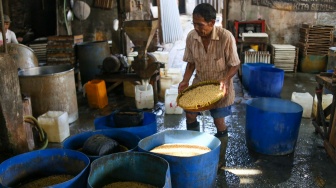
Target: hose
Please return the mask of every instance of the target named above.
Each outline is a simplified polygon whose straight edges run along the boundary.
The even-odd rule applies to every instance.
[[[47,135],[46,134],[44,130],[40,127],[36,118],[32,116],[28,115],[26,116],[24,116],[24,122],[28,123],[33,126],[37,128],[39,135],[39,141],[44,145],[41,145],[41,147],[35,149],[45,149],[47,147],[48,143]]]

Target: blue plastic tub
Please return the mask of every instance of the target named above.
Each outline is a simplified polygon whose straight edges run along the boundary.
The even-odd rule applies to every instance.
[[[101,134],[106,136],[115,140],[120,144],[128,148],[128,151],[133,151],[137,150],[137,146],[140,139],[139,137],[132,133],[120,130],[112,129],[108,129],[110,130],[103,130],[89,131],[77,134],[67,138],[63,143],[63,148],[67,149],[76,150],[80,150],[84,144],[85,141],[89,138],[94,135]],[[92,161],[102,156],[88,155],[87,155],[90,159]]]
[[[152,185],[157,187],[164,188],[172,188],[171,184],[170,169],[168,162],[162,158],[148,153],[140,152],[123,152],[109,155],[102,157],[92,162],[91,167],[90,173],[88,179],[88,187],[93,188],[99,188],[109,184],[113,182],[124,181],[130,181],[139,182]]]
[[[140,139],[144,138],[153,134],[157,133],[157,126],[156,115],[152,113],[146,112],[144,112],[144,117],[142,125],[138,126],[131,127],[119,128],[115,127],[114,118],[114,114],[118,111],[115,111],[109,115],[97,118],[94,121],[94,125],[96,130],[103,129],[107,129],[122,130],[133,133],[138,136],[140,137]]]
[[[88,157],[82,153],[77,151],[61,149],[46,149],[44,150],[39,150],[26,153],[15,156],[7,160],[0,164],[0,181],[1,187],[16,187],[19,183],[23,183],[35,179],[61,174],[73,175],[75,177],[68,181],[58,184],[49,187],[57,188],[72,187],[86,187],[89,170],[90,161]]]
[[[139,151],[148,152],[161,157],[168,161],[170,168],[171,179],[172,183],[172,187],[181,188],[208,188],[215,186],[215,182],[217,175],[217,168],[219,159],[220,145],[220,140],[212,135],[195,131],[181,130],[166,130],[144,138],[140,141],[138,147]],[[203,154],[191,157],[180,157],[168,155],[161,154],[150,152],[153,148],[164,144],[168,144],[170,143],[183,143],[194,144],[209,147],[211,151]]]
[[[245,63],[243,64],[242,65],[242,81],[243,87],[247,90],[249,90],[249,80],[251,79],[250,77],[250,73],[252,69],[260,67],[275,67],[274,64],[260,63]]]
[[[276,68],[268,67],[257,67],[253,69],[251,69],[250,76],[249,84],[248,89],[249,87],[249,94],[253,97],[276,97],[280,98],[281,92],[283,87],[284,79],[284,70]]]
[[[259,153],[271,155],[283,155],[291,153],[294,151],[298,136],[303,110],[302,106],[294,102],[276,98],[255,98],[247,101],[246,106],[246,125],[245,129],[247,147]]]

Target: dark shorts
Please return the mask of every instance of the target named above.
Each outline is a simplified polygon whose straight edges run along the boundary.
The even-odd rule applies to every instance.
[[[223,118],[227,116],[231,115],[231,106],[228,106],[226,107],[213,109],[209,110],[211,114],[212,117],[215,118]],[[200,112],[194,112],[186,111],[186,113],[190,113],[199,115],[202,113]]]

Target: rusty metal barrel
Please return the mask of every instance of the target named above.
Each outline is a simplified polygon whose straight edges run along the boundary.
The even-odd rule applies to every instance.
[[[22,69],[29,68],[38,67],[38,61],[37,57],[34,52],[31,48],[22,44],[8,43],[7,46],[8,50],[8,54],[11,56],[18,68]]]
[[[25,94],[31,97],[33,115],[37,117],[49,111],[64,111],[68,113],[68,119],[69,123],[71,123],[78,119],[78,110],[76,90],[74,72],[74,68],[70,65],[64,64],[62,65],[58,65],[37,67],[28,69],[23,69],[18,72],[19,76],[20,85],[21,93]]]
[[[95,76],[101,73],[101,67],[105,58],[111,56],[109,46],[107,41],[96,41],[92,42],[85,42],[77,44],[76,47],[77,47],[76,52],[78,57],[80,74],[81,78],[81,83],[84,84],[91,80],[95,78]]]

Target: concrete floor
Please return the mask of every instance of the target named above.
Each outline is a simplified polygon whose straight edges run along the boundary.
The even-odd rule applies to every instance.
[[[227,162],[225,167],[218,172],[216,187],[251,187],[266,188],[270,187],[289,188],[298,188],[302,187],[307,188],[319,188],[324,187],[329,188],[336,187],[336,166],[328,156],[324,148],[322,139],[317,135],[310,119],[306,118],[302,118],[296,147],[293,153],[281,156],[276,155],[265,155],[257,153],[248,149],[246,145],[245,135],[246,101],[252,99],[242,85],[240,80],[237,75],[234,79],[236,94],[236,98],[232,110],[232,115],[226,118],[226,122],[229,128],[229,140],[226,157]],[[93,120],[98,117],[110,114],[113,111],[125,107],[135,107],[135,102],[134,98],[124,96],[122,87],[118,87],[109,93],[109,105],[102,109],[89,109],[86,98],[83,98],[80,92],[78,96],[79,119],[70,125],[71,135],[94,129]],[[313,96],[316,85],[314,74],[300,73],[285,73],[284,85],[281,95],[282,99],[290,100],[293,92],[308,92]],[[155,109],[149,110],[157,115],[158,132],[168,129],[178,129],[185,130],[185,114],[175,115],[165,114],[164,103],[160,102],[155,105]],[[184,40],[165,45],[170,53],[169,67],[179,68],[183,69],[186,66],[182,59],[184,48]],[[216,131],[208,112],[198,118],[202,125],[201,131],[212,134]],[[190,17],[181,17],[182,23],[186,33],[191,26],[191,22]],[[49,147],[60,147],[56,144],[50,144]]]
[[[236,92],[236,99],[232,109],[232,115],[226,118],[226,122],[229,128],[229,139],[226,157],[227,162],[225,167],[218,172],[216,187],[256,187],[260,188],[277,187],[291,187],[296,188],[300,187],[319,188],[324,187],[329,188],[336,187],[336,180],[335,178],[336,166],[329,157],[324,148],[322,138],[316,134],[310,118],[301,118],[299,134],[294,152],[287,155],[265,155],[257,153],[248,149],[246,145],[245,133],[246,111],[246,100],[252,99],[241,84],[240,79],[236,76],[234,80]],[[128,107],[135,108],[135,102],[134,98],[124,97],[122,88],[118,88],[109,94],[109,105],[102,109],[90,109],[85,98],[80,95],[78,96],[79,108],[79,119],[70,125],[71,135],[85,131],[94,130],[93,120],[98,117],[106,115],[119,108]],[[282,99],[290,100],[292,92],[308,92],[313,95],[316,84],[315,79],[313,74],[299,73],[285,73],[284,87],[281,94]],[[165,114],[164,103],[159,101],[153,110],[147,110],[157,115],[158,132],[169,129],[177,129],[186,130],[185,113],[179,115]],[[202,126],[200,131],[212,134],[216,133],[213,124],[212,119],[208,112],[205,112],[204,116],[198,116]],[[59,147],[60,145],[50,143],[49,147]]]

